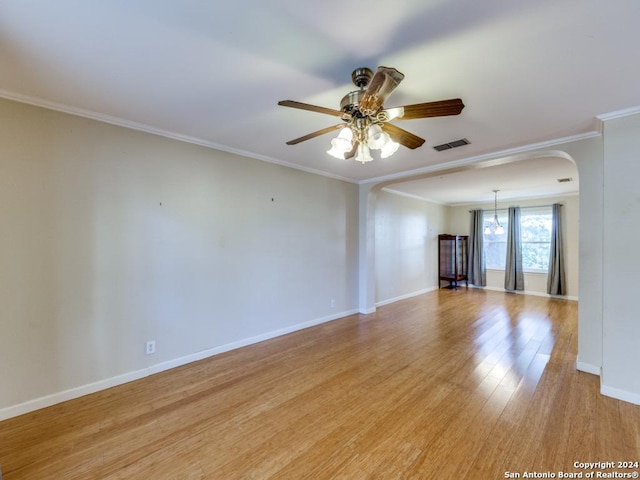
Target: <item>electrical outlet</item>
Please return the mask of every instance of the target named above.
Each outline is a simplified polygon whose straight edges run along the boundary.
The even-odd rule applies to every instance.
[[[148,355],[154,354],[155,352],[155,340],[151,340],[146,342],[146,349],[145,353]]]
[[[331,308],[335,308],[335,299],[332,299],[331,302]]]

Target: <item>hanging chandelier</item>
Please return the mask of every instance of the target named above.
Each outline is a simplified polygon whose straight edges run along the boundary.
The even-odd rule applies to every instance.
[[[493,220],[486,225],[484,231],[485,234],[491,234],[500,235],[504,234],[504,228],[500,223],[498,219],[497,210],[497,194],[499,190],[493,190],[494,194],[494,216]]]

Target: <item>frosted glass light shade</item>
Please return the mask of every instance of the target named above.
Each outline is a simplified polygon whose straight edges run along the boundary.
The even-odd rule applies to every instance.
[[[368,147],[366,144],[361,142],[358,146],[356,154],[355,160],[360,162],[364,164],[365,163],[373,160]]]
[[[341,129],[337,137],[332,140],[332,146],[346,152],[350,151],[352,147],[353,141],[353,133],[351,129],[347,127]]]
[[[369,127],[367,133],[368,138],[367,143],[370,149],[380,149],[387,143],[391,140],[388,134],[384,132],[379,124],[374,124]]]
[[[345,159],[346,153],[352,150],[353,142],[353,133],[351,129],[347,127],[341,129],[337,137],[331,141],[331,149],[327,151],[328,154],[336,158],[341,159]]]
[[[327,153],[335,158],[340,159],[345,159],[345,152],[341,150],[336,149],[333,145],[333,140],[332,142],[332,146],[330,150],[327,150]]]
[[[394,154],[398,149],[400,144],[394,141],[389,138],[389,141],[382,146],[381,151],[381,158],[387,158]]]

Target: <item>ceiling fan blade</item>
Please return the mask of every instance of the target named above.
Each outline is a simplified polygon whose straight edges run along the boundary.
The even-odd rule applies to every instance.
[[[288,107],[311,111],[341,117],[342,117],[346,114],[338,110],[313,105],[295,101],[291,100],[278,101],[278,105]]]
[[[411,133],[392,124],[388,123],[384,123],[382,126],[383,130],[396,142],[408,148],[413,149],[417,148],[423,145],[425,140]]]
[[[359,103],[358,109],[366,115],[371,115],[377,112],[383,105],[387,98],[404,78],[404,74],[393,68],[379,66],[367,87],[365,93]]]
[[[397,115],[398,120],[405,120],[445,116],[460,114],[465,105],[459,97],[455,99],[452,99],[404,106],[402,107],[397,107],[397,109],[403,109],[404,113],[401,115]],[[385,111],[395,113],[396,108],[392,108]]]
[[[377,116],[380,121],[391,121],[397,118],[402,118],[404,115],[404,107],[393,107],[395,108],[390,108],[382,110]]]
[[[334,125],[308,134],[303,136],[286,142],[287,145],[294,145],[313,138],[326,134],[346,126],[346,124],[342,123],[340,124]]]

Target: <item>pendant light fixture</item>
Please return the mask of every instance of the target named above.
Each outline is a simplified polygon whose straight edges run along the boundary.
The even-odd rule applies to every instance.
[[[494,216],[493,220],[486,225],[484,231],[485,234],[491,234],[500,235],[504,234],[504,228],[500,223],[498,219],[497,210],[497,194],[499,190],[493,190],[494,194]]]

